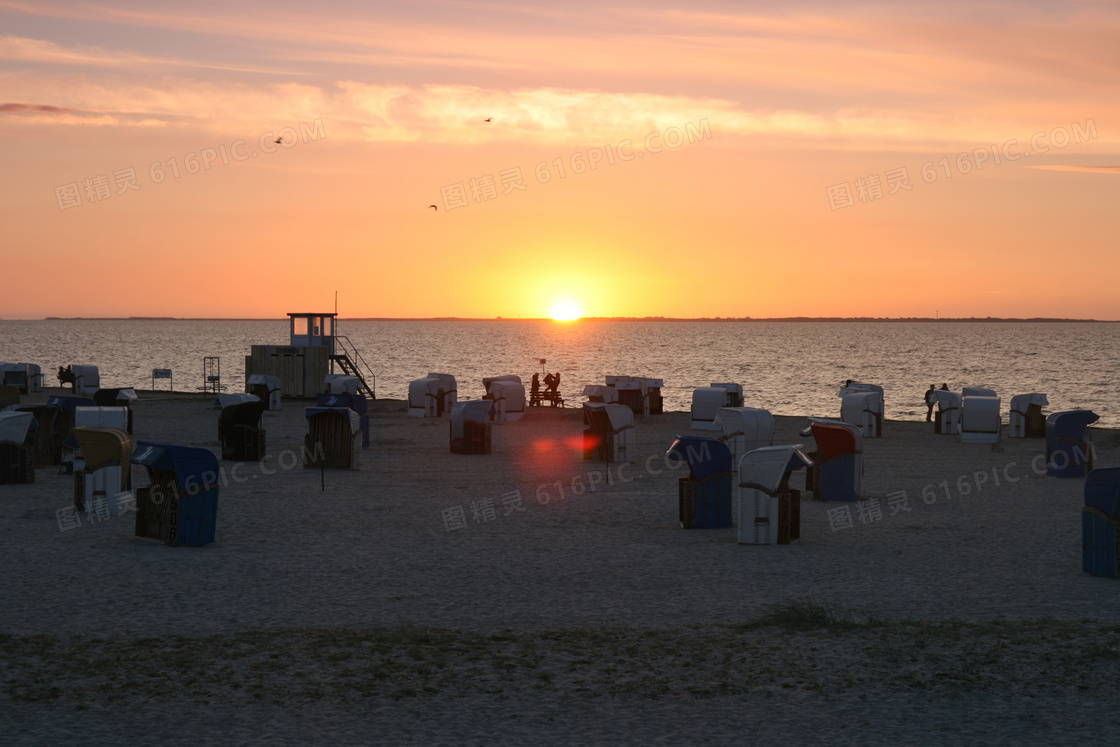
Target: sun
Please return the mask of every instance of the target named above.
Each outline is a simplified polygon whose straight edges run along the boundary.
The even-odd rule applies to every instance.
[[[581,311],[577,304],[571,301],[559,301],[553,307],[551,312],[553,320],[560,321],[571,321],[578,320],[581,316]]]

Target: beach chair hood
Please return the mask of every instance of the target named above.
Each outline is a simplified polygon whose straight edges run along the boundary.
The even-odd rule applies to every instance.
[[[173,471],[180,488],[189,493],[217,484],[219,473],[218,459],[210,450],[202,448],[141,440],[137,442],[130,463],[146,466],[151,470]]]
[[[731,450],[722,442],[717,439],[688,436],[678,436],[667,451],[667,455],[674,456],[687,462],[694,477],[701,480],[711,475],[730,472],[732,468]]]
[[[25,442],[30,431],[37,429],[37,423],[32,413],[28,412],[7,411],[0,413],[0,443],[6,443],[21,447]]]
[[[739,461],[740,487],[759,490],[771,496],[776,494],[785,476],[795,470],[811,465],[812,461],[803,453],[801,444],[764,447],[747,452]]]

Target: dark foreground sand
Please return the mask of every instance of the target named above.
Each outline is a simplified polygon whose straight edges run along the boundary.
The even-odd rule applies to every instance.
[[[493,456],[449,455],[447,423],[406,418],[401,403],[379,402],[372,417],[374,441],[359,472],[316,472],[295,465],[305,426],[302,403],[286,402],[284,411],[265,414],[271,460],[228,469],[221,491],[217,542],[205,548],[169,548],[132,538],[132,515],[61,531],[55,511],[69,503],[72,479],[41,468],[35,485],[0,487],[0,743],[386,742],[423,743],[724,742],[860,744],[1065,743],[1120,740],[1120,584],[1080,572],[1081,481],[1039,476],[1041,440],[1005,440],[999,450],[933,435],[928,424],[889,422],[885,438],[866,441],[864,495],[879,502],[851,508],[852,527],[834,529],[836,504],[802,502],[802,542],[778,547],[739,546],[733,529],[683,531],[677,526],[676,479],[661,456],[675,434],[687,431],[687,414],[672,413],[638,422],[640,462],[622,472],[581,461],[571,442],[580,433],[579,411],[533,413],[522,422],[495,426]],[[217,448],[216,415],[205,398],[144,398],[135,404],[136,437]],[[1120,432],[1095,430],[1098,465],[1120,465]],[[799,443],[804,418],[778,418],[777,443]],[[458,506],[467,526],[447,528]]]

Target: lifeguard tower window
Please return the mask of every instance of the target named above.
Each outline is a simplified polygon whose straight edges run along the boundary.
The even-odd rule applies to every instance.
[[[293,324],[292,335],[301,336],[308,336],[308,326],[309,318],[300,316],[292,318]]]

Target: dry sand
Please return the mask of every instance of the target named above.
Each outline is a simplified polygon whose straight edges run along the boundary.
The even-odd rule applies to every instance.
[[[1042,440],[1006,439],[998,450],[934,434],[927,423],[887,422],[884,438],[865,441],[864,497],[879,505],[850,506],[853,527],[834,531],[828,512],[844,505],[802,501],[802,541],[789,546],[739,546],[733,529],[681,531],[677,523],[676,471],[662,457],[675,434],[687,432],[687,413],[638,419],[639,463],[622,471],[582,460],[572,445],[582,429],[578,410],[533,412],[521,422],[494,426],[492,456],[450,455],[447,422],[406,418],[401,402],[375,402],[362,470],[318,472],[295,466],[306,425],[301,402],[285,401],[283,411],[265,414],[270,461],[227,468],[220,496],[217,542],[204,548],[171,548],[133,538],[131,514],[61,532],[55,511],[70,503],[73,478],[40,468],[35,485],[0,486],[0,682],[0,742],[15,744],[214,741],[443,743],[777,741],[871,744],[1050,743],[1119,739],[1120,584],[1080,572],[1082,480],[1040,477]],[[144,395],[135,405],[135,437],[217,448],[217,413],[203,396]],[[1120,433],[1096,429],[1097,465],[1120,465]],[[805,418],[778,417],[776,443],[813,443],[796,435]],[[448,531],[444,511],[461,505],[467,526]],[[887,497],[905,491],[908,511],[892,508]]]

